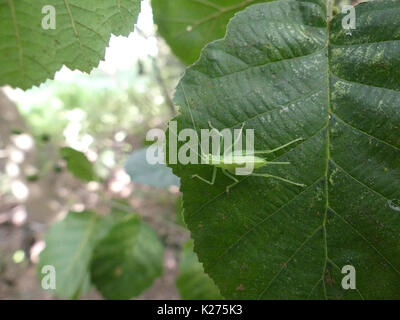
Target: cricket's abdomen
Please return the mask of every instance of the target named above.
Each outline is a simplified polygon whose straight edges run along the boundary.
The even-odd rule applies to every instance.
[[[239,156],[235,155],[229,156],[217,156],[209,155],[209,164],[226,170],[230,172],[235,174],[235,170],[239,168],[243,168],[247,166],[252,165],[254,169],[260,168],[266,165],[268,163],[265,159],[252,155],[244,155]]]

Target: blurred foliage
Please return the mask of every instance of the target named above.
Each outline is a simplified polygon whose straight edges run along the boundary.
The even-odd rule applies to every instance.
[[[121,298],[128,299],[139,294],[152,283],[155,278],[162,274],[162,246],[154,230],[142,221],[138,216],[130,214],[126,215],[113,212],[103,218],[92,212],[84,212],[78,213],[70,212],[65,219],[52,227],[46,237],[46,248],[41,254],[38,269],[39,276],[43,281],[48,276],[48,272],[43,272],[45,266],[54,266],[56,273],[57,285],[54,289],[57,295],[66,298],[76,298],[89,290],[92,282],[108,299]]]
[[[179,186],[179,178],[173,174],[171,169],[164,164],[150,164],[147,160],[147,153],[150,148],[143,148],[132,153],[128,159],[125,166],[125,170],[130,176],[133,182],[155,187],[160,187]]]
[[[103,238],[93,252],[93,258],[91,264],[91,277],[94,284],[104,297],[111,299],[128,299],[140,295],[142,291],[150,286],[156,278],[162,275],[163,269],[163,246],[154,230],[137,216],[129,216],[118,224],[114,225],[105,238]]]
[[[202,48],[210,42],[223,37],[225,33],[227,24],[234,14],[250,5],[261,2],[265,2],[265,0],[210,0],[206,1],[186,0],[176,0],[172,1],[158,0],[152,0],[153,9],[155,22],[159,27],[158,31],[167,41],[175,55],[188,65],[194,63],[198,58]],[[182,12],[186,13],[182,17]]]
[[[93,164],[85,157],[84,153],[80,152],[68,147],[65,147],[60,150],[60,154],[67,163],[67,167],[70,172],[75,176],[80,179],[88,182],[97,180],[96,175],[94,171]]]
[[[18,100],[18,108],[26,123],[29,133],[34,137],[39,155],[39,162],[40,172],[45,171],[58,163],[57,151],[51,149],[67,145],[85,153],[91,152],[97,160],[94,168],[103,179],[107,177],[111,168],[124,163],[127,153],[145,144],[143,137],[148,130],[155,127],[165,128],[167,120],[173,115],[170,105],[169,97],[176,82],[183,69],[180,63],[170,56],[167,48],[161,45],[157,62],[161,67],[157,66],[153,57],[147,56],[132,60],[131,68],[124,70],[115,70],[111,74],[107,71],[100,69],[93,71],[91,75],[63,70],[57,81],[47,81],[38,88],[34,88],[23,93]],[[16,134],[22,133],[20,129],[15,129]]]
[[[20,110],[35,137],[39,138],[44,136],[51,137],[53,141],[63,141],[63,133],[71,123],[75,125],[74,129],[78,129],[81,136],[85,134],[98,135],[116,134],[116,129],[128,131],[135,134],[140,134],[146,131],[146,125],[158,125],[169,115],[168,110],[163,104],[165,100],[155,82],[150,61],[144,61],[127,71],[119,71],[111,76],[98,69],[91,76],[73,72],[71,80],[49,81],[40,87],[27,91],[24,101],[19,104]],[[147,70],[144,74],[143,68]]]
[[[24,126],[11,126],[8,132],[11,137],[27,135],[33,138],[34,146],[28,151],[32,154],[27,165],[25,159],[16,161],[5,159],[19,169],[15,177],[0,178],[0,196],[12,204],[14,200],[11,185],[15,179],[29,191],[34,190],[39,196],[32,203],[43,215],[46,224],[71,210],[65,219],[51,227],[45,238],[46,248],[41,255],[38,269],[40,280],[44,275],[39,272],[44,265],[54,265],[57,270],[57,288],[54,294],[59,297],[76,298],[88,292],[93,283],[105,298],[130,298],[139,294],[151,284],[155,278],[162,274],[162,245],[153,229],[154,224],[158,233],[163,233],[165,222],[164,212],[173,215],[176,191],[162,190],[153,191],[147,186],[135,187],[123,170],[127,158],[135,150],[139,150],[148,143],[143,139],[150,128],[166,128],[166,122],[176,113],[171,101],[173,89],[183,71],[183,65],[171,55],[163,41],[154,37],[135,33],[128,39],[118,39],[130,46],[144,42],[156,43],[153,55],[145,52],[135,55],[123,65],[114,61],[103,63],[89,75],[63,68],[56,78],[24,92],[20,90],[9,90],[11,98],[16,101]],[[114,256],[108,259],[110,269],[105,269],[103,249],[97,245],[101,238],[105,249],[114,246],[113,252]],[[120,216],[133,211],[132,206],[145,208],[139,212],[152,227],[136,216],[129,214],[127,220],[121,221]],[[126,230],[124,243],[132,247],[130,251],[114,241]],[[92,252],[97,248],[93,267],[91,263]],[[47,226],[41,225],[39,240]],[[172,182],[161,186],[177,185],[177,178]],[[109,280],[113,280],[114,289],[110,291]],[[36,221],[32,220],[27,225],[36,227]],[[127,278],[132,285],[131,289],[126,287]],[[20,152],[19,147],[12,145],[12,150]],[[114,234],[110,232],[115,223],[117,228]],[[31,214],[31,202],[25,208]],[[143,265],[146,256],[150,257],[147,265]],[[158,184],[161,177],[153,177]],[[147,185],[154,185],[154,181],[148,181]],[[125,200],[113,200],[121,196]],[[127,272],[136,269],[136,274]],[[6,199],[3,194],[11,195]],[[95,276],[90,280],[91,272]],[[29,170],[22,169],[26,165]],[[171,170],[164,166],[165,171]]]

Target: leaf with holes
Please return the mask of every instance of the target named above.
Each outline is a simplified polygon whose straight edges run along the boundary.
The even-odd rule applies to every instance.
[[[227,194],[224,188],[232,182],[219,172],[214,187],[190,177],[195,174],[211,178],[212,167],[203,165],[171,165],[175,174],[180,177],[184,200],[185,219],[195,243],[195,249],[205,269],[227,299],[400,299],[400,216],[396,204],[400,198],[400,36],[400,0],[374,1],[356,6],[356,29],[350,32],[342,28],[343,13],[329,21],[329,11],[324,0],[279,1],[254,5],[237,14],[230,22],[225,38],[209,45],[203,50],[200,60],[189,68],[177,88],[175,100],[182,114],[178,118],[179,129],[193,127],[188,107],[190,103],[197,129],[208,128],[208,120],[217,128],[238,128],[245,122],[245,129],[255,129],[255,150],[272,149],[300,137],[305,138],[303,142],[280,151],[267,159],[290,162],[290,166],[267,166],[257,170],[274,174],[305,184],[304,189],[281,181],[249,176],[241,177],[240,183]],[[342,268],[347,265],[355,266],[356,274],[356,290],[342,289]]]
[[[170,46],[175,55],[181,59],[185,64],[190,64],[198,59],[201,49],[208,43],[222,37],[225,33],[227,23],[234,15],[237,12],[252,4],[259,2],[267,2],[260,0],[176,0],[172,1],[160,0],[152,0],[152,4],[155,22],[159,27],[158,31],[165,39]]]
[[[54,0],[50,2],[46,0],[0,0],[0,40],[2,45],[0,49],[0,86],[6,84],[24,89],[28,89],[34,85],[38,85],[48,79],[52,79],[55,73],[64,65],[71,69],[77,69],[88,73],[99,64],[100,60],[104,59],[105,51],[112,33],[116,35],[127,35],[132,31],[140,9],[140,0],[108,0],[104,1],[90,0],[83,1],[75,0]],[[55,29],[48,28],[50,21],[55,21]],[[52,5],[55,11],[50,10],[48,5]]]

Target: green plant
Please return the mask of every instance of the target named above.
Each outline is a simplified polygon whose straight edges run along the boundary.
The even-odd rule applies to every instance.
[[[153,0],[154,17],[160,32],[177,56],[190,65],[177,88],[174,100],[180,112],[176,118],[180,129],[193,128],[193,118],[198,129],[207,128],[210,121],[218,129],[236,127],[245,122],[247,127],[255,130],[255,150],[274,149],[300,137],[305,139],[292,148],[268,155],[267,161],[291,162],[291,166],[261,168],[263,174],[273,174],[306,184],[305,189],[262,177],[244,176],[228,195],[225,188],[232,182],[220,173],[212,186],[193,179],[192,175],[211,176],[213,168],[203,165],[169,165],[179,178],[183,199],[178,205],[181,224],[188,228],[194,241],[184,246],[177,285],[182,297],[190,299],[223,297],[229,299],[400,299],[399,209],[400,189],[400,59],[400,0],[377,0],[355,6],[357,22],[354,30],[344,30],[342,22],[346,15],[327,0],[230,1],[208,0]],[[88,72],[102,59],[110,34],[128,34],[137,16],[139,0],[109,1],[57,1],[56,8],[62,16],[57,23],[65,27],[61,30],[44,30],[40,27],[41,9],[46,1],[0,1],[0,34],[6,49],[0,49],[0,83],[25,89],[51,78],[62,65]],[[46,239],[47,246],[40,259],[39,274],[44,265],[55,265],[60,279],[56,291],[61,297],[76,298],[94,284],[105,298],[129,298],[139,295],[162,271],[162,246],[155,233],[136,216],[111,213],[103,218],[92,212],[70,214],[51,229]],[[92,181],[94,175],[92,167],[80,153],[64,149],[68,167],[77,177]],[[342,267],[355,266],[357,283],[355,290],[344,290]],[[135,154],[126,168],[135,179],[139,166]],[[164,167],[160,169],[167,176],[176,184],[176,178]],[[194,290],[187,278],[200,283]]]

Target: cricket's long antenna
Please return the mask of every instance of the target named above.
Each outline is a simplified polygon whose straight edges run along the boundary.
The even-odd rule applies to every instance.
[[[258,151],[254,151],[253,154],[268,154],[273,153],[279,150],[286,148],[286,147],[291,145],[297,142],[302,141],[305,139],[303,138],[298,138],[277,148],[270,150]]]
[[[197,131],[196,125],[191,109],[190,104],[187,98],[186,92],[184,88],[182,83],[180,84],[184,97],[185,101],[189,109],[190,116],[192,121],[193,126],[197,133]]]
[[[180,87],[181,87],[186,104],[188,107],[192,123],[197,134],[197,129],[196,125],[192,112],[189,101],[188,101],[186,93],[182,83],[180,83]],[[200,154],[189,146],[188,146],[193,152],[206,161],[208,160],[206,156],[206,155],[203,154],[201,144],[200,145]]]

